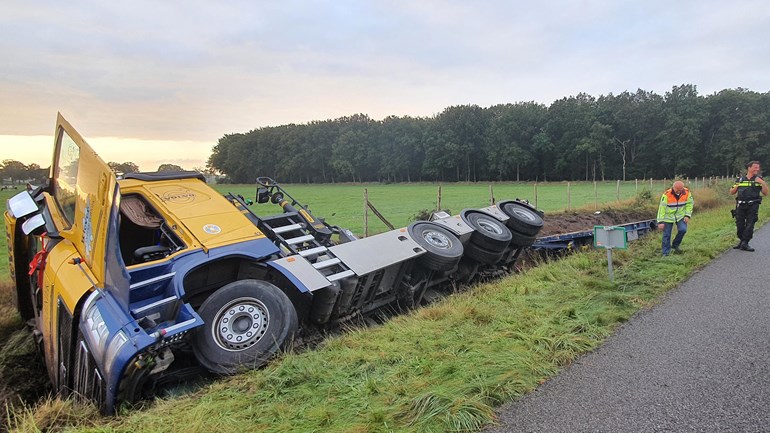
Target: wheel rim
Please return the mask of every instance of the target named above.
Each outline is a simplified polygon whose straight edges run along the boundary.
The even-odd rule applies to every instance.
[[[519,208],[517,207],[513,207],[512,212],[521,217],[530,221],[535,221],[534,215],[530,212],[524,209]]]
[[[425,241],[429,244],[437,248],[442,249],[450,249],[452,246],[452,242],[447,236],[442,233],[433,230],[429,230],[424,232],[422,236]]]
[[[479,227],[485,231],[491,233],[498,235],[502,235],[504,232],[499,224],[490,220],[484,219],[479,219],[475,222]]]
[[[220,309],[215,316],[211,330],[216,344],[224,350],[233,351],[241,351],[254,345],[265,335],[269,322],[269,315],[268,310],[262,302],[253,298],[240,298],[232,301]]]

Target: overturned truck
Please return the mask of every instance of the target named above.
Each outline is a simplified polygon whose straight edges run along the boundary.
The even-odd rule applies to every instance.
[[[531,245],[543,224],[542,214],[525,202],[513,200],[480,209],[469,209],[455,216],[440,213],[406,227],[362,239],[315,216],[270,178],[257,178],[257,202],[278,205],[282,212],[263,217],[250,210],[251,201],[232,194],[220,195],[197,172],[131,173],[119,179],[60,114],[57,120],[54,157],[48,184],[23,191],[9,199],[5,219],[10,264],[18,312],[32,326],[54,388],[62,395],[92,400],[108,415],[120,404],[148,397],[164,386],[204,374],[229,374],[263,365],[277,352],[291,343],[300,331],[325,328],[389,305],[407,309],[425,303],[426,292],[510,270],[523,250]]]

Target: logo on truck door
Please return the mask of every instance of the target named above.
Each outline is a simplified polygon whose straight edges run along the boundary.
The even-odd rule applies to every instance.
[[[92,263],[92,256],[94,236],[93,235],[93,229],[91,205],[90,197],[87,197],[82,223],[83,230],[82,231],[82,240],[85,250],[85,258],[87,263]]]
[[[218,225],[214,224],[205,224],[203,228],[204,232],[205,232],[212,235],[221,233],[221,229]]]
[[[172,190],[164,192],[161,198],[164,201],[178,204],[182,204],[189,203],[195,201],[196,195],[191,191],[185,188],[177,188]]]

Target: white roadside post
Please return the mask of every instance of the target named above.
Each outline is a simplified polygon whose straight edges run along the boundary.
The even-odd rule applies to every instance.
[[[605,248],[607,251],[607,256],[608,270],[610,282],[614,281],[612,262],[612,249],[627,249],[627,244],[628,238],[624,227],[608,226],[594,226],[594,248]]]

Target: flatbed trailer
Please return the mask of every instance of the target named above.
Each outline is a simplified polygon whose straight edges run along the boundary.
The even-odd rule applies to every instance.
[[[547,253],[560,253],[594,245],[593,244],[594,230],[577,231],[568,233],[538,237],[531,247],[532,250]],[[657,228],[656,219],[650,219],[633,222],[613,225],[617,227],[625,228],[628,241],[632,241],[637,239],[641,236]]]

